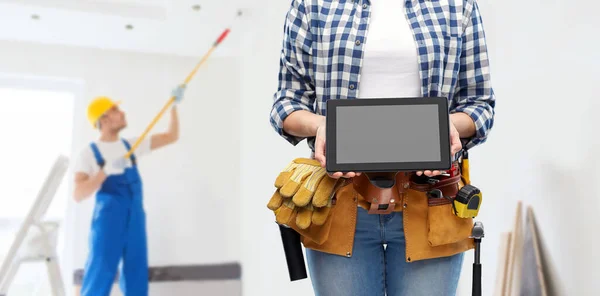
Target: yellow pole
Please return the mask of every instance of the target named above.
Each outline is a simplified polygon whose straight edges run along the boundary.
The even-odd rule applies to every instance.
[[[146,137],[149,132],[164,113],[175,100],[175,96],[171,96],[171,97],[164,106],[161,110],[147,127],[141,136],[139,137],[131,148],[124,157],[125,159],[129,158],[140,144],[142,140]],[[230,31],[230,29],[226,29],[217,40],[196,66],[193,70],[187,77],[182,85],[187,85],[196,73],[200,67],[208,58],[217,47],[225,38]]]

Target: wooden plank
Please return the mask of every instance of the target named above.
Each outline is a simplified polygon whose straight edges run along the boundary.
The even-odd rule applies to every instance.
[[[525,234],[524,237],[524,246],[522,270],[522,279],[520,287],[520,295],[535,296],[547,296],[548,294],[544,277],[538,235],[535,224],[534,216],[532,206],[527,207]]]
[[[535,242],[537,243],[541,265],[541,270],[543,275],[544,283],[545,284],[544,288],[549,296],[567,295],[560,279],[559,272],[554,263],[549,256],[548,250],[542,234],[539,229],[535,215],[533,214],[533,210],[531,210],[531,220],[533,224]]]
[[[523,232],[523,222],[522,207],[523,209],[522,201],[518,201],[514,218],[513,223],[511,239],[508,256],[508,264],[505,275],[506,283],[503,293],[504,296],[509,296],[518,295],[520,284],[520,275],[522,260]]]
[[[506,272],[508,265],[508,253],[512,234],[509,232],[504,232],[506,233],[501,233],[498,253],[497,262],[496,278],[495,285],[494,296],[503,296],[503,292],[505,288],[506,282]]]

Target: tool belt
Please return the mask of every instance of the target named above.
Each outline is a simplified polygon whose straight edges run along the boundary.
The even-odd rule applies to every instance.
[[[356,206],[363,207],[371,214],[383,214],[400,211],[405,212],[404,223],[407,238],[411,239],[410,248],[407,243],[407,260],[412,261],[451,255],[460,250],[466,250],[471,243],[468,239],[472,226],[472,214],[467,207],[456,207],[456,201],[466,184],[462,166],[460,172],[452,171],[446,176],[442,175],[434,177],[420,176],[407,172],[375,173],[365,173],[353,178],[331,179],[319,163],[312,159],[296,158],[281,171],[275,181],[275,190],[266,207],[274,213],[277,224],[296,231],[305,247],[324,252],[348,257],[352,255],[357,215]],[[437,190],[441,199],[429,193]]]
[[[393,212],[397,204],[402,202],[404,192],[409,188],[408,184],[409,176],[407,173],[364,173],[359,176],[354,177],[352,181],[354,188],[370,205],[368,212],[370,214],[388,214]]]
[[[393,212],[399,204],[402,204],[403,196],[407,190],[415,190],[425,192],[429,192],[435,189],[440,190],[444,197],[455,197],[459,190],[459,183],[462,179],[460,174],[450,177],[440,176],[434,177],[418,176],[412,173],[394,172],[389,173],[366,173],[353,178],[352,182],[355,189],[370,205],[368,212],[370,214],[389,214]],[[453,201],[447,198],[429,198],[428,202],[430,206],[449,204]]]
[[[460,183],[462,177],[459,173],[457,176],[449,177],[436,177],[425,179],[419,179],[419,177],[415,177],[411,182],[410,187],[415,190],[425,192],[430,192],[433,190],[437,189],[441,191],[443,195],[443,197],[437,198],[429,198],[428,201],[429,206],[442,205],[448,204],[452,203],[452,199],[456,196],[459,191]],[[449,197],[450,198],[442,198],[444,197]]]

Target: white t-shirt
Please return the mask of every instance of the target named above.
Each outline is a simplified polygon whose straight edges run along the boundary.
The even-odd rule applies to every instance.
[[[404,0],[373,0],[371,4],[371,16],[367,34],[364,45],[364,55],[360,78],[358,98],[421,97],[421,82],[419,71],[417,48],[409,23],[405,15]]]
[[[128,151],[121,139],[111,142],[104,142],[99,140],[95,142],[101,155],[105,162],[104,170],[107,175],[123,173],[123,169],[116,168],[111,164],[119,158],[122,158]],[[81,151],[75,165],[75,172],[82,172],[92,176],[98,173],[100,169],[90,144],[87,144]],[[134,152],[137,161],[139,157],[148,154],[151,150],[151,138],[146,137],[139,145]],[[135,143],[138,138],[129,138],[131,139],[127,139],[131,148]],[[127,158],[126,167],[131,167],[132,165],[131,160]]]

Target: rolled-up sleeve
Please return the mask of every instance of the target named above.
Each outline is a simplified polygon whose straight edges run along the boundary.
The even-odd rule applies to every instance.
[[[293,0],[290,9],[287,14],[284,29],[283,44],[280,59],[280,68],[278,78],[278,89],[274,96],[274,102],[272,106],[270,117],[270,123],[277,133],[293,145],[296,145],[305,138],[290,135],[283,130],[283,121],[292,113],[299,110],[306,110],[314,113],[315,97],[314,85],[312,77],[312,58],[311,53],[312,41],[306,9],[303,0]]]
[[[487,48],[482,20],[479,11],[476,1],[465,1],[467,4],[466,11],[471,10],[470,16],[467,21],[462,40],[462,52],[460,60],[460,67],[456,89],[450,113],[461,112],[468,114],[475,123],[476,131],[475,135],[467,142],[465,148],[469,149],[485,142],[494,123],[495,107],[495,96],[490,79],[490,72]]]

